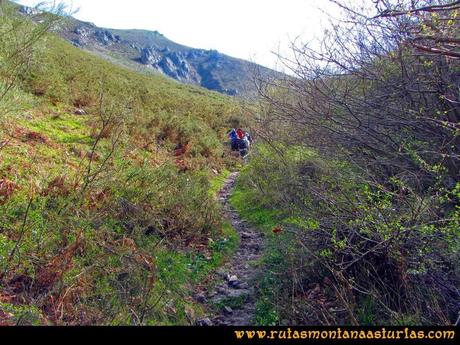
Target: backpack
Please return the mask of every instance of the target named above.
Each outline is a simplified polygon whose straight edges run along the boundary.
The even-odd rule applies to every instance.
[[[247,150],[249,148],[248,145],[248,141],[247,141],[244,139],[240,139],[239,142],[239,149],[242,150]]]
[[[235,129],[232,129],[232,130],[229,135],[230,139],[233,141],[238,139],[238,137],[237,133]]]

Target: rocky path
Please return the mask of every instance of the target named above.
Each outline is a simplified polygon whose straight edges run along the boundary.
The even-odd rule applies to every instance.
[[[224,187],[220,192],[219,197],[223,205],[224,216],[231,221],[234,228],[238,233],[240,237],[240,246],[230,261],[221,268],[218,272],[218,283],[212,291],[208,291],[204,299],[210,308],[208,309],[218,308],[218,315],[211,318],[200,320],[198,324],[207,325],[224,325],[235,326],[250,325],[254,324],[255,308],[255,293],[257,286],[257,277],[259,273],[259,260],[262,256],[263,242],[263,235],[240,218],[236,211],[230,206],[229,201],[238,173],[234,173],[229,176]]]

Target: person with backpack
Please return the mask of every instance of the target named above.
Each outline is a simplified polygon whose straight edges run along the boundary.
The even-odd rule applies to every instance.
[[[235,129],[234,127],[228,134],[229,138],[231,141],[231,147],[232,151],[239,151],[241,157],[246,158],[249,152],[253,140],[251,135],[240,128]]]
[[[236,131],[238,143],[238,148],[242,157],[246,155],[248,147],[246,144],[245,140],[244,142],[245,132],[240,128],[239,127]]]
[[[246,158],[249,152],[250,147],[252,139],[249,134],[249,133],[242,131],[242,139],[240,139],[239,144],[240,153],[241,157]]]
[[[250,148],[252,144],[253,140],[252,137],[249,132],[246,132],[243,140],[245,140],[247,144],[248,148]]]
[[[237,151],[239,150],[239,146],[237,130],[234,128],[229,132],[229,136],[231,143],[231,147],[232,151]]]

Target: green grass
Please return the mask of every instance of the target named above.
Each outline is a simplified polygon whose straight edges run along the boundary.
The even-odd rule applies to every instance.
[[[42,323],[40,318],[41,314],[39,309],[34,306],[20,306],[7,303],[0,303],[0,310],[14,316],[9,321],[8,326],[18,326],[27,325],[40,326]]]
[[[19,76],[22,84],[12,93],[7,105],[11,114],[1,119],[0,142],[9,142],[0,152],[0,180],[13,188],[11,194],[0,191],[0,258],[8,258],[26,219],[24,236],[10,263],[0,259],[0,271],[7,269],[8,280],[19,274],[39,280],[40,266],[52,270],[51,262],[62,262],[62,257],[80,235],[82,243],[78,253],[72,256],[72,264],[61,269],[62,281],[49,281],[50,293],[67,293],[65,317],[53,315],[46,292],[38,298],[22,299],[36,302],[30,304],[19,301],[16,309],[2,304],[0,308],[13,314],[12,323],[23,317],[24,324],[35,324],[35,311],[41,322],[55,324],[80,324],[84,323],[122,325],[139,322],[139,315],[146,312],[143,324],[156,325],[190,324],[205,311],[192,298],[196,286],[204,283],[232,255],[238,244],[238,237],[233,228],[222,219],[216,195],[224,183],[233,162],[225,156],[226,133],[231,119],[239,116],[239,104],[230,98],[195,87],[184,85],[160,76],[143,75],[109,63],[76,48],[50,34],[35,57],[30,73]],[[106,116],[111,114],[122,130],[113,154],[109,155],[115,135],[112,129],[99,143],[90,167],[92,172],[102,169],[86,190],[82,189],[94,138],[101,125],[100,112]],[[88,114],[83,116],[72,115],[76,107],[83,107]],[[182,144],[188,151],[176,158],[175,149]],[[156,232],[148,236],[145,232],[148,225],[154,226]],[[132,214],[126,214],[122,201],[131,206]],[[29,213],[25,215],[30,197],[32,201]],[[103,108],[98,102],[102,94]],[[222,172],[216,177],[212,171]]]
[[[230,174],[230,170],[225,169],[216,176],[210,180],[210,184],[211,186],[210,191],[211,195],[217,195],[219,192],[224,186],[227,179]]]
[[[54,142],[62,144],[85,144],[90,145],[94,140],[89,136],[88,127],[85,123],[85,119],[81,116],[72,115],[64,113],[57,115],[48,115],[29,121],[23,121],[19,122],[26,128],[44,134]]]
[[[190,320],[187,319],[186,309],[193,310],[197,317],[202,317],[207,313],[203,306],[193,301],[191,294],[195,285],[200,284],[213,285],[215,281],[207,281],[214,271],[220,267],[232,256],[238,245],[239,238],[236,232],[229,223],[224,222],[222,225],[222,234],[219,238],[210,241],[209,252],[205,254],[192,252],[186,253],[175,253],[168,250],[164,250],[157,254],[156,257],[160,281],[164,282],[156,287],[158,296],[164,290],[171,291],[170,295],[183,296],[190,296],[190,298],[180,298],[173,301],[175,313],[169,313],[168,317],[156,321],[155,325],[179,325],[189,324]]]
[[[250,190],[242,187],[241,183],[237,183],[236,187],[230,199],[231,204],[238,212],[240,216],[266,233],[269,234],[274,227],[279,224],[279,220],[276,218],[280,215],[279,211],[262,207],[254,202],[253,196]]]

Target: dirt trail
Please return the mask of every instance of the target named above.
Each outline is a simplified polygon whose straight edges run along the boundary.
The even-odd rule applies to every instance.
[[[211,306],[216,306],[220,307],[218,315],[210,319],[205,319],[201,320],[201,324],[206,325],[227,325],[231,326],[254,325],[255,307],[255,295],[257,287],[257,280],[260,270],[258,266],[258,262],[262,255],[263,243],[263,234],[259,232],[239,217],[238,213],[230,206],[229,200],[239,173],[231,173],[219,195],[220,200],[223,206],[224,216],[231,221],[234,228],[238,233],[240,238],[240,246],[230,261],[221,268],[218,272],[218,283],[212,291],[208,291],[206,297],[206,303]]]

